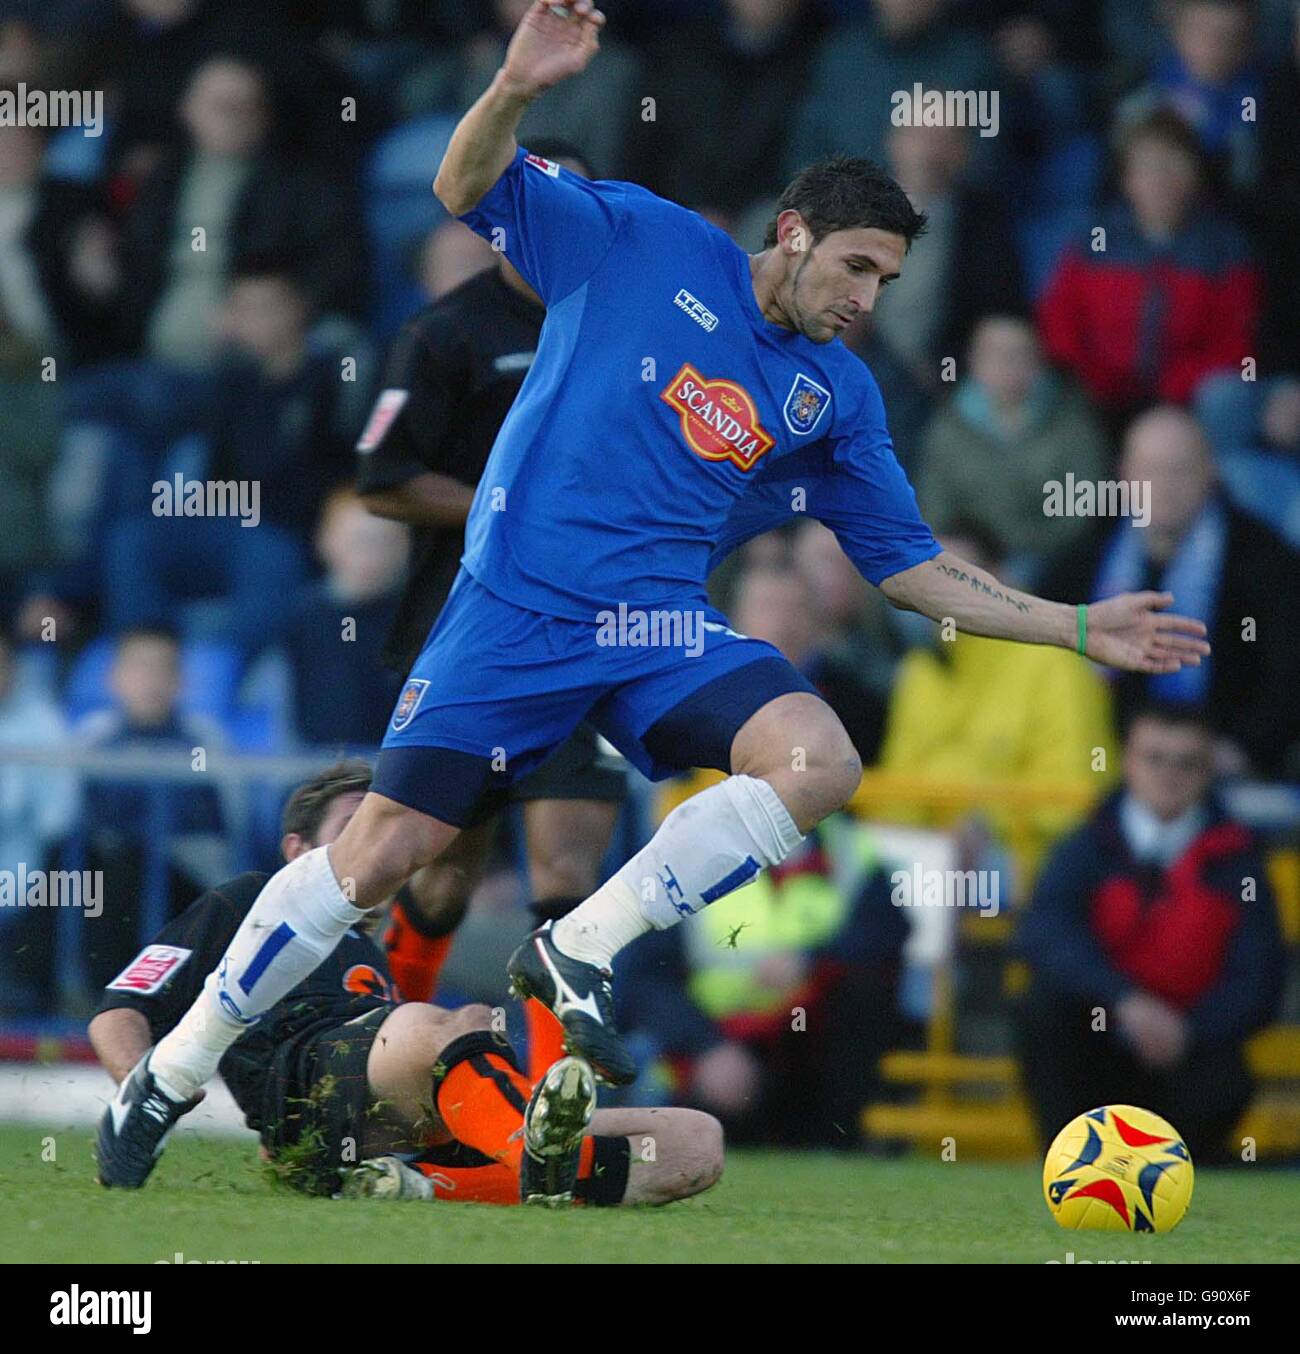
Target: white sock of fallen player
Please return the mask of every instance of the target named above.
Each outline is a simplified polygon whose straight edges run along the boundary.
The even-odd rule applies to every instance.
[[[212,1078],[225,1051],[263,1014],[303,980],[333,951],[344,934],[368,914],[350,904],[333,875],[325,846],[313,849],[285,865],[267,882],[232,939],[221,962],[205,981],[204,988],[182,1019],[156,1046],[149,1067],[166,1093],[178,1100],[190,1099]]]
[[[682,803],[667,816],[650,842],[577,908],[556,923],[551,937],[566,956],[609,968],[615,954],[636,937],[652,929],[666,929],[751,880],[762,869],[784,860],[803,839],[780,797],[766,780],[737,774]]]

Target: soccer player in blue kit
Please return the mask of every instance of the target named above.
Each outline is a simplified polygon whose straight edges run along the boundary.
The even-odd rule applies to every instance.
[[[330,953],[342,935],[492,808],[503,788],[538,765],[585,717],[652,779],[701,765],[731,774],[671,812],[648,844],[568,916],[532,934],[508,965],[516,994],[539,997],[563,1022],[568,1046],[610,1083],[630,1082],[636,1070],[613,1025],[612,956],[641,933],[674,925],[784,859],[812,826],[851,797],[862,767],[837,716],[774,647],[736,633],[705,597],[710,567],[734,546],[802,512],[828,524],[860,571],[895,604],[983,636],[1075,648],[1098,662],[1149,673],[1173,672],[1210,652],[1202,622],[1168,613],[1171,595],[1143,591],[1076,608],[1016,591],[937,546],[893,453],[877,382],[837,337],[898,273],[924,220],[885,172],[865,160],[837,156],[802,171],[784,191],[763,252],[751,257],[700,216],[627,182],[588,181],[517,146],[514,132],[530,102],[594,57],[603,16],[586,0],[564,6],[536,3],[525,13],[494,82],[456,128],[433,187],[445,207],[504,252],[548,307],[536,359],[498,436],[471,510],[461,572],[399,699],[368,796],[336,843],[303,854],[269,880],[189,1012],[125,1080],[100,1129],[100,1173],[106,1184],[142,1185],[168,1128],[194,1104],[228,1046]]]

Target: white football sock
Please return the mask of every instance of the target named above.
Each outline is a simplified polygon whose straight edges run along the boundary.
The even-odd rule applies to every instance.
[[[581,905],[555,924],[551,935],[559,949],[568,956],[608,968],[618,950],[649,929],[665,929],[751,880],[761,869],[784,860],[803,838],[780,797],[766,780],[736,774],[679,805],[666,818],[651,841]]]
[[[366,917],[367,911],[354,907],[342,893],[330,865],[326,847],[317,847],[287,864],[268,881],[239,927],[217,969],[208,975],[203,989],[183,1019],[155,1046],[149,1068],[173,1099],[190,1099],[214,1074],[225,1051],[262,1015],[312,972],[332,952],[346,931]]]

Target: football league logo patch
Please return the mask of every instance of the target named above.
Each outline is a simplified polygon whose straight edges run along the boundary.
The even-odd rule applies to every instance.
[[[409,399],[409,391],[400,389],[389,389],[380,393],[369,420],[355,448],[358,453],[368,453],[374,450],[384,438],[403,407]]]
[[[784,421],[791,432],[797,435],[810,434],[817,425],[831,398],[829,391],[803,374],[798,372],[787,397],[783,410]]]
[[[111,990],[131,992],[141,995],[152,995],[160,991],[193,952],[189,949],[161,944],[150,944],[144,948],[130,964],[106,986]]]
[[[400,731],[408,725],[416,712],[430,683],[428,679],[411,679],[406,683],[398,702],[391,723],[392,731]]]
[[[526,163],[554,178],[558,178],[561,166],[557,162],[549,160],[541,156],[530,153],[525,156]]]

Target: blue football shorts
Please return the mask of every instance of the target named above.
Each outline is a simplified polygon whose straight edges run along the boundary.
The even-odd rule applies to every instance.
[[[462,568],[444,607],[406,681],[385,736],[372,788],[378,793],[462,828],[482,821],[503,806],[511,785],[540,765],[586,719],[646,776],[656,780],[696,766],[730,771],[730,747],[736,733],[753,713],[780,694],[816,691],[773,645],[734,632],[723,614],[706,603],[676,611],[606,613],[587,622],[551,616],[521,608],[489,591]]]

